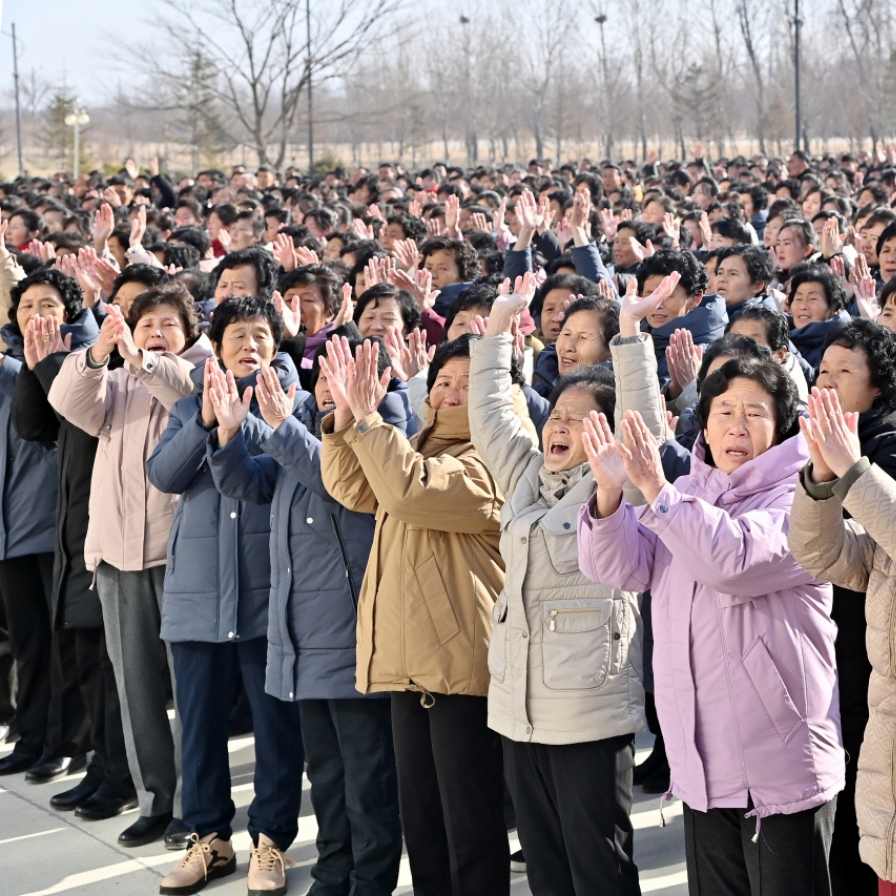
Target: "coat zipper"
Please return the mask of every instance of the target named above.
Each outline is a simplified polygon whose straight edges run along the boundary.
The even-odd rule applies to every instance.
[[[896,826],[896,810],[888,823],[886,851],[886,879],[890,881],[892,877],[893,859],[893,850],[894,826]],[[894,671],[894,662],[896,662],[896,634],[893,629],[893,616],[894,606],[891,602],[891,610],[888,628],[889,632],[889,668],[891,680],[896,678],[896,671]],[[891,795],[896,805],[896,738],[891,746]]]
[[[351,574],[348,553],[337,522],[335,514],[330,513],[330,517],[343,559],[345,568],[345,574],[349,584],[350,594],[356,617],[357,615],[358,599],[356,593],[354,583]]]
[[[550,620],[549,631],[556,631],[555,625],[556,617],[563,615],[571,615],[597,612],[594,608],[580,608],[578,609],[556,609],[550,611]]]

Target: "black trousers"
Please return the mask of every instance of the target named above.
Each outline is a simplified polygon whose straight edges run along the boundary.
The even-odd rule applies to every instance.
[[[6,611],[1,592],[0,595],[0,724],[8,725],[14,722],[16,714],[15,692],[16,688],[16,671],[6,616]]]
[[[43,755],[55,756],[76,755],[88,749],[88,725],[79,686],[73,634],[69,631],[53,632],[50,614],[50,600],[53,572],[53,556],[52,552],[22,556],[0,561],[0,594],[5,605],[11,647],[16,666],[17,729],[20,737],[15,750],[37,757]]]
[[[310,874],[314,882],[307,896],[390,896],[397,884],[402,847],[395,760],[392,737],[390,699],[386,698],[303,700],[298,703],[313,806],[318,825],[317,847],[318,858]]]
[[[762,820],[758,842],[752,843],[756,830],[756,819],[746,817],[747,809],[712,809],[704,813],[684,807],[685,847],[689,894],[693,896],[830,896],[832,891],[828,863],[837,802],[836,798],[816,808],[788,815],[773,815]]]
[[[500,737],[487,727],[487,701],[485,697],[434,694],[426,697],[430,708],[423,707],[419,693],[409,691],[392,694],[392,719],[402,823],[409,858],[415,896],[509,896],[509,848],[504,819],[504,781]]]
[[[286,851],[297,835],[302,792],[304,756],[298,707],[264,693],[267,639],[262,637],[244,641],[223,643],[171,642],[175,674],[176,702],[182,725],[182,797],[183,819],[200,838],[214,832],[224,839],[230,839],[235,808],[232,798],[228,748],[229,724],[236,668],[240,668],[252,712],[255,746],[254,798],[248,810],[248,830],[255,844],[261,832]]]
[[[633,859],[632,786],[635,751],[633,734],[578,744],[554,745],[515,742],[502,737],[506,778],[516,807],[518,833],[526,861],[529,885],[534,896],[637,896],[640,892],[638,871]]]
[[[117,688],[112,665],[106,649],[104,632],[101,627],[73,629],[81,693],[90,723],[90,739],[93,752],[85,777],[108,793],[120,796],[129,796],[135,792],[129,770]]]

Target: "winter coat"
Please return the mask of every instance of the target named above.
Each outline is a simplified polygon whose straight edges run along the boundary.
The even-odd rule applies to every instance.
[[[749,308],[758,306],[765,307],[771,310],[779,311],[778,305],[770,295],[765,294],[752,297],[736,305],[728,306],[726,310],[728,316],[729,322],[734,322],[743,312]]]
[[[577,274],[595,282],[611,279],[611,275],[601,257],[600,252],[596,244],[592,242],[582,247],[575,247],[571,248],[571,254]]]
[[[271,504],[270,548],[271,584],[268,620],[267,693],[282,700],[359,698],[355,685],[357,608],[361,585],[368,562],[376,522],[370,514],[349,511],[328,495],[321,476],[320,424],[326,413],[318,411],[313,394],[298,393],[294,416],[286,420],[260,444],[263,454],[250,455],[242,432],[222,449],[211,451],[208,462],[217,487],[224,496],[247,502]],[[378,410],[386,421],[405,421],[404,408],[394,393],[388,393]]]
[[[55,545],[55,516],[58,492],[57,448],[54,440],[38,441],[24,441],[11,422],[11,405],[16,383],[24,364],[22,352],[22,338],[7,325],[0,333],[9,350],[3,354],[0,370],[0,560],[33,554],[53,552]]]
[[[640,617],[637,594],[597,585],[579,572],[576,523],[580,509],[594,493],[595,483],[586,463],[564,473],[548,473],[543,454],[514,411],[510,372],[512,341],[507,334],[472,344],[468,413],[473,443],[506,498],[502,509],[500,550],[507,572],[506,584],[493,610],[494,627],[489,648],[490,683],[488,705],[489,727],[512,740],[552,744],[582,743],[632,733],[645,729],[641,675]]]
[[[851,319],[845,310],[841,310],[829,320],[811,323],[799,329],[790,329],[790,340],[805,360],[812,370],[811,377],[812,383],[817,377],[818,368],[822,359],[822,348],[825,341],[830,332],[849,323]]]
[[[360,597],[357,636],[357,687],[361,692],[414,690],[438,694],[488,695],[487,655],[493,607],[504,581],[504,570],[498,547],[501,496],[494,480],[471,443],[466,405],[433,411],[428,404],[427,425],[410,440],[375,413],[334,434],[332,415],[323,421],[322,475],[327,491],[349,510],[376,514],[376,531]],[[519,393],[518,412],[525,413],[523,394]]]
[[[68,356],[48,395],[51,404],[59,414],[100,441],[91,482],[88,529],[85,544],[86,569],[94,573],[102,560],[121,571],[137,571],[165,564],[168,540],[178,496],[160,492],[147,481],[145,464],[167,427],[169,407],[194,392],[190,372],[212,354],[211,344],[204,335],[181,355],[143,352],[143,365],[139,371],[127,364],[112,371],[107,364],[96,368],[88,364],[87,349]]]
[[[55,520],[55,554],[52,599],[52,617],[55,627],[93,628],[103,625],[102,612],[96,591],[91,589],[92,575],[85,567],[84,547],[88,524],[88,506],[92,471],[98,440],[55,413],[48,399],[49,391],[67,356],[61,352],[49,356],[30,370],[23,364],[15,384],[10,411],[13,426],[24,441],[57,442],[57,498]],[[94,343],[99,335],[99,329],[91,309],[82,309],[73,322],[60,327],[63,335],[72,334],[71,347],[77,351]]]
[[[856,801],[861,857],[882,880],[895,881],[894,850],[896,843],[896,672],[894,644],[896,600],[896,484],[890,475],[864,457],[841,479],[830,483],[813,484],[804,471],[794,497],[790,533],[790,546],[795,558],[812,574],[831,581],[848,593],[868,591],[865,606],[868,621],[867,648],[872,668],[866,697],[870,712],[859,755]],[[843,520],[844,507],[853,519]]]
[[[794,813],[829,802],[844,786],[845,766],[838,705],[831,587],[800,567],[787,546],[790,511],[797,475],[809,456],[801,434],[773,447],[729,475],[705,463],[702,437],[694,449],[690,475],[664,487],[652,503],[636,510],[625,502],[608,518],[597,520],[593,503],[584,508],[579,519],[579,562],[584,573],[597,582],[629,590],[651,590],[654,634],[654,670],[656,705],[671,770],[670,791],[695,810],[753,807],[747,818]]]
[[[180,495],[169,539],[163,601],[161,639],[171,642],[192,641],[217,643],[263,637],[267,631],[270,584],[270,504],[249,503],[222,496],[215,486],[208,459],[209,433],[200,422],[204,368],[198,367],[191,374],[197,392],[177,402],[170,411],[167,429],[147,462],[148,481],[161,492]],[[242,430],[250,454],[260,454],[262,443],[272,432],[260,417],[253,394],[251,413]],[[297,370],[289,357],[279,353],[271,364],[284,388],[298,381]],[[254,374],[236,381],[240,392],[256,384]]]
[[[718,295],[706,295],[699,306],[686,314],[659,327],[652,328],[647,324],[646,319],[642,320],[642,331],[650,333],[656,354],[659,379],[663,382],[669,380],[669,373],[665,349],[669,346],[672,334],[678,329],[686,329],[691,332],[695,345],[706,346],[723,336],[728,322],[724,299]]]

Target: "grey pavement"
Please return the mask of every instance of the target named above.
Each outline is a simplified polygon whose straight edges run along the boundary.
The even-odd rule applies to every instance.
[[[159,881],[178,860],[178,854],[166,851],[158,842],[135,850],[122,849],[116,842],[118,834],[138,817],[136,811],[102,822],[82,822],[69,813],[57,813],[49,807],[50,796],[74,786],[80,774],[46,785],[29,785],[22,775],[0,777],[0,896],[81,896],[134,896],[158,893]],[[642,794],[637,788],[633,815],[635,830],[635,857],[640,870],[642,892],[674,896],[686,896],[681,805],[675,800],[664,809],[666,827],[660,827],[659,798]],[[247,808],[252,798],[254,749],[252,737],[238,737],[229,742],[236,817],[233,824],[238,861],[237,874],[211,884],[203,891],[218,896],[245,896],[248,859]],[[288,871],[289,896],[305,895],[311,884],[310,871],[316,856],[315,844],[316,826],[306,782],[297,840],[288,853],[298,866]],[[403,857],[397,894],[412,894],[407,856]],[[524,875],[512,874],[512,896],[525,896],[531,892]],[[648,752],[652,737],[644,735],[638,737],[639,762]],[[0,747],[0,756],[8,754],[12,746]],[[518,848],[518,840],[511,834],[512,849]]]

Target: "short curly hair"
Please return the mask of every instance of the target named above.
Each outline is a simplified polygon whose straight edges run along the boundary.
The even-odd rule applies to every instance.
[[[176,309],[182,321],[188,348],[199,338],[199,315],[192,295],[182,283],[173,280],[157,286],[152,287],[141,293],[136,297],[130,307],[127,322],[131,330],[135,329],[140,319],[155,308],[162,305],[170,305]]]
[[[246,265],[253,266],[256,271],[260,298],[271,300],[275,288],[278,266],[271,253],[259,247],[250,247],[245,249],[231,252],[222,257],[220,261],[211,273],[213,280],[213,287],[217,287],[218,282],[224,270]]]
[[[651,256],[645,258],[638,268],[636,274],[639,293],[643,294],[645,281],[652,276],[668,276],[674,272],[680,273],[680,284],[691,299],[705,292],[708,286],[708,275],[705,267],[690,251],[674,249],[660,249]]]
[[[75,279],[54,268],[37,270],[16,284],[10,291],[10,307],[9,311],[10,325],[17,334],[21,335],[16,320],[17,310],[23,295],[31,286],[45,284],[54,288],[60,295],[61,300],[65,308],[65,322],[71,322],[81,310],[83,299],[81,287]]]
[[[229,297],[216,307],[208,332],[208,337],[217,347],[221,344],[227,327],[233,323],[255,319],[263,319],[269,324],[275,347],[278,349],[284,335],[283,320],[273,303],[265,299],[254,297]]]
[[[465,240],[453,239],[446,237],[434,237],[424,242],[420,247],[420,251],[424,265],[427,257],[438,251],[447,251],[454,256],[462,282],[468,282],[473,280],[478,276],[480,271],[478,254],[471,244]]]
[[[822,358],[829,347],[835,345],[851,350],[859,349],[864,352],[870,368],[872,385],[880,391],[872,406],[890,412],[896,411],[896,336],[889,330],[875,322],[861,318],[854,318],[847,324],[832,330],[824,341],[822,349]]]
[[[788,298],[788,309],[794,298],[798,287],[806,283],[820,283],[824,289],[831,316],[846,307],[846,291],[839,277],[834,275],[828,267],[820,265],[810,265],[794,274],[790,280]]]

